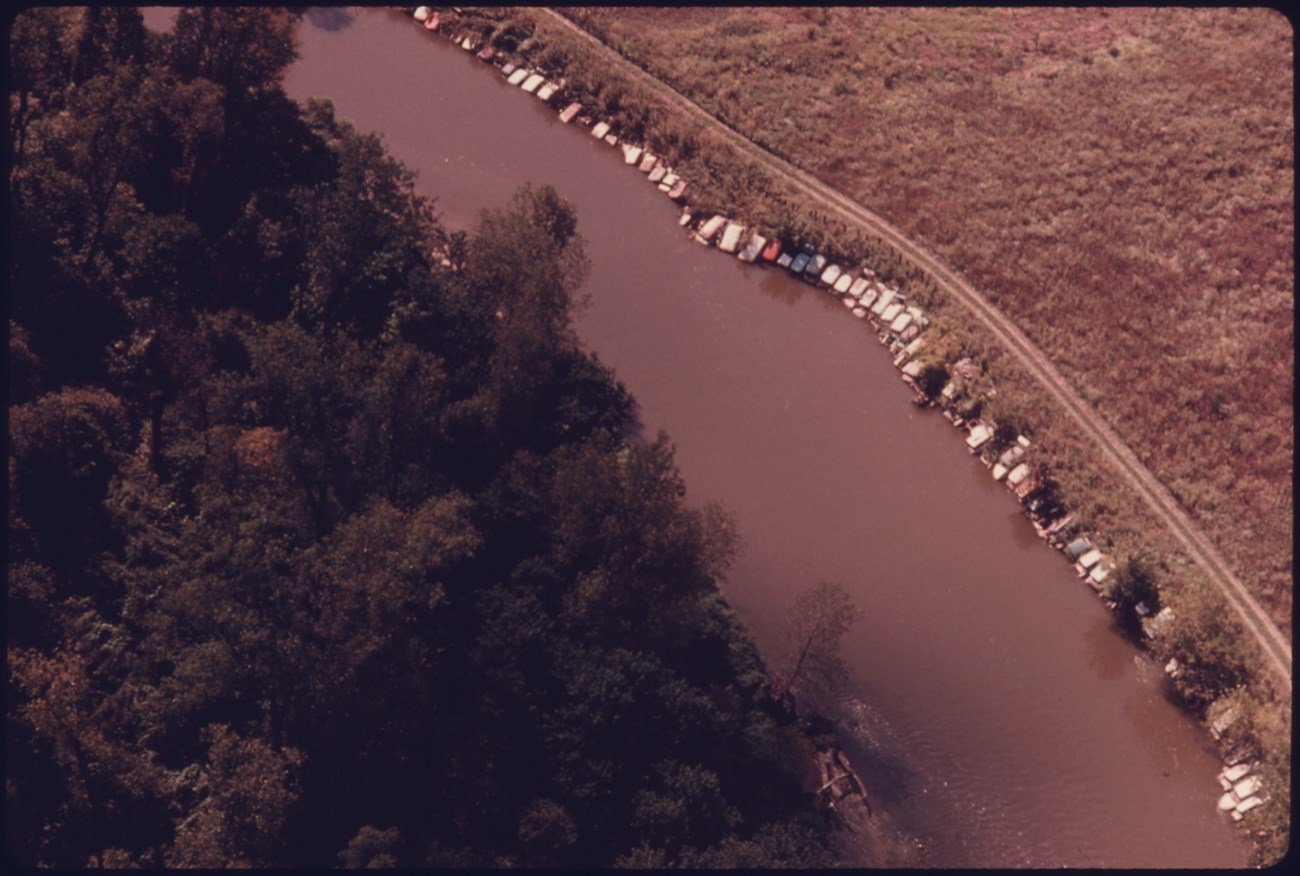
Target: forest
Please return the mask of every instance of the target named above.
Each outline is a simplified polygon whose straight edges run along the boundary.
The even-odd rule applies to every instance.
[[[448,233],[376,136],[359,134],[322,101],[298,106],[279,87],[293,51],[294,13],[272,9],[182,9],[170,34],[148,33],[137,9],[44,7],[20,13],[10,31],[6,864],[24,867],[830,866],[837,863],[791,754],[797,730],[774,696],[764,665],[716,586],[736,547],[732,524],[722,508],[689,506],[667,436],[633,441],[634,401],[608,368],[579,346],[571,327],[586,266],[577,214],[553,189],[525,188],[466,233]]]

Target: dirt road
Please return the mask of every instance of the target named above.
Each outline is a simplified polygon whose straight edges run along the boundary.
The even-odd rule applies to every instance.
[[[879,216],[819,180],[764,149],[652,75],[640,68],[568,19],[550,9],[536,7],[535,12],[591,45],[600,55],[678,109],[707,123],[712,130],[778,177],[784,179],[828,210],[884,239],[962,304],[1013,354],[1094,441],[1166,525],[1193,560],[1229,601],[1259,644],[1268,664],[1288,686],[1291,680],[1292,651],[1289,642],[1164,485],[1159,482],[1100,415],[1077,394],[1049,360],[1008,318],[998,311],[956,273]]]

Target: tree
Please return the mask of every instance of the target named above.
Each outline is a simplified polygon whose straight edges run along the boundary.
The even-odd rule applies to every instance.
[[[764,825],[750,838],[729,837],[717,845],[704,851],[684,854],[681,866],[692,869],[736,869],[757,870],[780,869],[821,869],[834,867],[839,863],[826,846],[823,838],[813,827],[801,820],[793,820],[786,822],[773,822]]]
[[[350,869],[391,869],[397,867],[397,859],[393,852],[400,843],[401,835],[397,827],[381,830],[367,824],[362,827],[338,856],[340,867]]]
[[[78,562],[99,533],[94,526],[104,518],[101,505],[113,474],[123,459],[131,438],[128,420],[121,401],[103,389],[67,388],[11,410],[10,425],[11,452],[14,460],[14,481],[19,497],[19,513],[31,528],[41,557],[53,566],[66,568]]]
[[[739,822],[739,814],[728,804],[722,792],[718,776],[708,769],[667,759],[655,765],[655,780],[634,795],[632,825],[638,833],[641,844],[665,850],[670,860],[674,860],[684,847],[703,848],[721,839]]]
[[[296,57],[291,26],[300,13],[269,8],[204,7],[182,9],[171,32],[163,42],[165,59],[181,81],[190,85],[203,100],[194,106],[202,127],[217,130],[210,122],[221,119],[220,140],[194,144],[180,137],[181,157],[172,152],[162,166],[175,173],[186,212],[214,241],[220,237],[239,214],[253,192],[269,187],[287,187],[319,175],[325,146],[310,130],[299,108],[279,87],[285,70]]]
[[[130,705],[117,689],[105,695],[101,672],[116,672],[113,643],[96,654],[78,653],[92,648],[83,634],[81,642],[63,642],[48,656],[33,650],[10,650],[7,655],[12,674],[12,708],[25,727],[9,727],[11,791],[39,810],[48,804],[51,789],[33,786],[34,775],[29,760],[37,754],[53,758],[63,782],[57,811],[42,813],[47,820],[46,833],[55,866],[82,865],[87,854],[100,852],[111,844],[140,837],[163,827],[169,775],[131,733]]]
[[[949,380],[948,370],[941,363],[931,361],[924,365],[917,379],[917,384],[921,392],[928,398],[933,399],[937,397]]]
[[[238,100],[252,94],[279,89],[286,68],[298,57],[293,41],[292,24],[297,15],[284,9],[247,7],[188,7],[181,10],[171,33],[170,47],[172,64],[186,81],[201,76],[223,87],[229,98]]]
[[[1150,614],[1161,610],[1159,592],[1155,582],[1155,564],[1153,555],[1146,548],[1121,560],[1112,571],[1106,582],[1106,596],[1115,603],[1123,624],[1130,633],[1136,634],[1140,629],[1140,618],[1135,610],[1139,604],[1144,604]]]
[[[994,430],[987,447],[986,454],[997,455],[1014,443],[1017,437],[1027,432],[1027,423],[1022,412],[1016,409],[1000,395],[983,401],[980,416],[993,422]]]
[[[440,454],[445,442],[439,440],[439,415],[447,393],[446,382],[438,360],[409,343],[398,341],[386,346],[378,358],[358,404],[361,410],[349,423],[346,446],[354,469],[361,473],[370,490],[403,507],[411,507],[429,497],[438,481]]]
[[[139,63],[144,56],[147,33],[140,10],[132,7],[89,6],[84,9],[73,61],[72,79],[76,82],[83,82],[106,71],[116,63]]]
[[[201,796],[200,802],[181,820],[176,832],[176,839],[166,858],[167,867],[233,867],[266,866],[281,840],[282,829],[298,797],[297,774],[305,758],[291,747],[276,751],[259,738],[243,738],[226,725],[211,725],[204,733],[209,745],[208,757],[194,781],[193,790]]]
[[[823,678],[846,671],[838,652],[843,638],[862,613],[843,587],[822,579],[818,584],[799,595],[793,605],[782,669],[776,677],[774,686],[779,694],[792,693],[813,674]]]
[[[139,209],[135,187],[150,160],[150,148],[161,120],[159,97],[165,86],[136,67],[118,66],[106,74],[88,81],[70,93],[68,122],[51,125],[52,144],[62,167],[71,172],[83,187],[87,213],[78,239],[74,239],[74,262],[90,275],[101,270],[95,259],[133,225]]]
[[[1169,603],[1176,620],[1157,636],[1155,644],[1162,658],[1176,658],[1179,668],[1174,678],[1175,688],[1193,709],[1202,710],[1223,694],[1245,684],[1253,677],[1257,658],[1253,650],[1246,645],[1244,632],[1234,612],[1230,611],[1219,593],[1200,581],[1192,580],[1170,596]]]
[[[577,842],[578,829],[572,818],[562,805],[548,799],[534,799],[526,806],[519,819],[518,836],[524,850],[526,866],[554,867],[565,852]]]
[[[183,10],[174,37],[144,37],[135,10],[37,10],[22,17],[14,50],[10,384],[9,804],[12,858],[33,866],[390,866],[402,864],[605,866],[645,838],[643,860],[666,860],[793,817],[803,802],[768,703],[761,661],[715,586],[735,546],[733,523],[719,507],[689,508],[668,440],[627,441],[633,401],[608,368],[581,350],[571,326],[586,269],[575,211],[551,188],[524,188],[505,209],[487,212],[472,238],[446,234],[377,138],[359,136],[320,103],[301,109],[276,87],[292,50],[284,11]]]
[[[517,446],[532,429],[534,418],[540,415],[542,389],[553,380],[556,354],[577,346],[571,323],[575,310],[586,301],[577,294],[589,268],[573,207],[547,185],[536,189],[526,186],[515,193],[507,209],[484,211],[471,239],[465,272],[467,291],[496,324],[496,347],[491,364],[491,388],[499,431],[506,447]]]
[[[21,164],[25,153],[26,135],[30,121],[44,110],[48,112],[59,102],[69,80],[73,45],[73,20],[79,12],[73,8],[38,7],[23,10],[14,20],[9,40],[10,106],[10,154],[15,168]]]
[[[562,618],[567,625],[581,627],[592,641],[667,645],[687,621],[700,596],[714,585],[714,577],[727,568],[735,543],[731,518],[718,508],[690,509],[682,502],[685,487],[673,460],[673,447],[663,432],[654,443],[620,447],[608,439],[557,451],[557,466],[548,515],[553,545],[550,552],[562,574],[572,575],[573,585],[564,594]],[[671,658],[675,649],[665,646],[665,655]]]
[[[358,337],[374,337],[388,325],[394,306],[405,301],[408,287],[428,290],[419,280],[430,273],[429,255],[436,236],[431,204],[414,192],[414,173],[385,154],[378,136],[358,134],[349,124],[335,121],[330,106],[318,103],[312,108],[316,130],[331,143],[337,171],[330,182],[299,190],[296,200],[303,225],[298,236],[305,244],[299,277],[291,292],[294,314],[302,325],[317,330],[341,328]]]

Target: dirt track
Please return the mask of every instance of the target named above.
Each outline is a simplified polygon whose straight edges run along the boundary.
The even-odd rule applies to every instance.
[[[1037,349],[1025,335],[959,276],[880,217],[814,177],[766,151],[657,78],[648,73],[563,16],[545,7],[534,11],[593,46],[604,57],[680,110],[706,122],[715,132],[778,177],[784,179],[830,211],[884,239],[962,304],[1027,368],[1090,437],[1145,500],[1237,612],[1259,644],[1266,661],[1289,687],[1291,679],[1292,647],[1207,538],[1201,533],[1166,487],[1157,480],[1111,427],[1076,393],[1043,352]]]

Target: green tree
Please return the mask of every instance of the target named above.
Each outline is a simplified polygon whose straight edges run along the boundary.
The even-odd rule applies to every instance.
[[[682,857],[681,866],[692,869],[740,869],[757,870],[780,869],[825,869],[843,865],[827,847],[823,838],[814,827],[801,820],[765,824],[747,840],[737,836],[728,837],[714,847],[700,851],[690,850]]]
[[[222,87],[230,99],[279,89],[286,69],[298,56],[293,42],[292,25],[298,14],[281,8],[233,7],[187,7],[180,10],[170,36],[169,50],[173,68],[187,81],[200,76]]]
[[[57,108],[70,78],[72,65],[74,22],[79,10],[63,7],[38,7],[22,10],[15,18],[9,35],[10,131],[10,154],[14,169],[20,166],[25,158],[28,126],[34,117]]]
[[[986,454],[998,455],[1015,442],[1018,436],[1026,433],[1027,425],[1022,412],[1014,408],[1000,396],[995,396],[984,401],[980,408],[980,416],[993,422],[994,432],[987,446]]]
[[[520,815],[518,834],[523,849],[525,866],[553,867],[562,860],[567,850],[578,841],[578,827],[563,806],[551,800],[540,798],[529,803]]]
[[[9,427],[13,467],[10,481],[17,493],[19,515],[30,526],[38,556],[56,568],[69,568],[77,564],[103,534],[101,505],[111,479],[132,441],[125,409],[118,398],[99,388],[67,388],[11,410]]]
[[[1245,684],[1251,677],[1256,658],[1247,645],[1239,622],[1216,591],[1197,581],[1188,581],[1175,593],[1169,594],[1166,604],[1175,614],[1175,621],[1156,638],[1156,646],[1163,658],[1175,658],[1180,668],[1174,678],[1174,686],[1192,709],[1203,710],[1222,695]]]
[[[330,181],[299,192],[299,208],[304,226],[297,232],[305,243],[300,277],[291,293],[295,317],[314,331],[340,327],[359,337],[374,337],[388,325],[396,306],[406,302],[406,287],[429,290],[428,284],[420,281],[430,273],[429,254],[436,237],[430,204],[414,192],[414,174],[384,153],[378,136],[357,134],[348,124],[335,121],[330,107],[318,103],[313,109],[317,130],[330,141],[337,168]]]
[[[79,37],[75,45],[71,77],[74,82],[80,83],[107,71],[116,64],[138,63],[144,60],[147,33],[140,10],[133,7],[90,6],[83,9]]]
[[[655,765],[656,780],[650,787],[639,790],[633,797],[633,826],[643,844],[664,850],[669,860],[675,860],[683,849],[705,847],[723,838],[739,820],[739,813],[729,806],[722,792],[718,776],[706,768],[667,760]]]
[[[630,859],[682,862],[694,848],[721,848],[745,826],[788,821],[801,807],[757,655],[715,587],[735,548],[734,524],[718,506],[688,507],[669,441],[626,442],[633,401],[608,368],[579,348],[572,326],[586,269],[575,211],[550,188],[523,188],[505,209],[486,212],[473,237],[446,234],[377,138],[360,137],[320,102],[300,109],[277,88],[292,49],[285,11],[186,9],[171,37],[143,36],[135,10],[35,10],[16,28],[11,191],[14,308],[10,343],[10,809],[15,858],[33,865],[395,865],[410,853],[430,864],[605,866],[633,847]]]
[[[471,238],[465,272],[467,291],[477,299],[479,310],[496,321],[496,346],[491,362],[491,394],[498,431],[506,447],[518,446],[541,414],[542,388],[553,381],[556,355],[577,345],[571,324],[575,309],[586,301],[577,293],[589,269],[573,208],[548,185],[535,190],[526,186],[515,194],[507,209],[485,210]]]
[[[731,519],[720,508],[688,509],[681,500],[686,490],[672,457],[674,449],[662,432],[654,443],[618,448],[594,443],[560,451],[548,516],[554,540],[553,554],[560,568],[573,575],[574,586],[565,593],[562,618],[566,624],[585,629],[593,641],[668,645],[697,602],[729,564],[736,543]]]
[[[400,843],[400,830],[394,827],[383,831],[367,824],[359,829],[355,836],[349,841],[347,847],[337,855],[340,867],[350,869],[391,869],[397,867],[398,861],[394,852]]]
[[[348,424],[346,448],[353,467],[370,490],[403,507],[411,507],[427,498],[445,480],[439,476],[446,441],[440,440],[441,425],[439,415],[449,390],[439,359],[411,344],[399,341],[383,346],[358,402],[359,411]]]
[[[304,761],[303,755],[290,747],[276,751],[259,738],[243,738],[225,725],[215,724],[204,731],[208,746],[207,758],[194,779],[193,789],[200,801],[178,823],[174,842],[166,857],[167,867],[200,867],[213,868],[266,866],[282,840],[281,833],[298,797],[297,775]]]
[[[937,398],[948,382],[949,376],[947,369],[940,363],[931,361],[924,365],[917,379],[917,384],[921,392],[928,398],[933,399]]]
[[[129,704],[119,691],[101,692],[102,672],[122,671],[121,660],[114,659],[113,650],[121,648],[120,632],[100,623],[98,629],[120,640],[95,647],[95,636],[84,633],[75,641],[64,641],[45,654],[31,649],[11,650],[7,654],[15,696],[10,698],[14,713],[25,726],[17,734],[10,726],[11,754],[13,770],[11,776],[25,800],[45,817],[51,861],[66,866],[82,866],[87,857],[123,840],[135,840],[163,827],[169,777],[150,751],[133,738]],[[61,799],[48,810],[49,791],[33,785],[34,774],[26,761],[39,753],[51,757],[56,766]]]
[[[1105,590],[1106,596],[1115,603],[1123,624],[1133,635],[1140,631],[1140,618],[1137,613],[1137,606],[1143,603],[1150,614],[1160,611],[1160,595],[1155,581],[1156,569],[1155,556],[1148,550],[1142,550],[1119,561],[1108,577]]]

